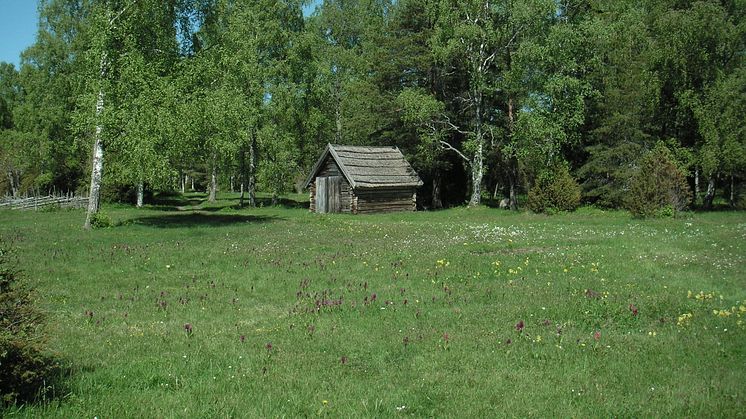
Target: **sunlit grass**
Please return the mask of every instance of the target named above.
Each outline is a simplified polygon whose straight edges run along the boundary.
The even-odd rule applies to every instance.
[[[65,385],[54,385],[55,399],[47,404],[11,408],[6,415],[76,417],[180,416],[184,417],[312,415],[353,416],[408,414],[419,416],[742,416],[744,400],[742,380],[746,369],[746,335],[743,324],[746,295],[746,218],[743,213],[696,214],[684,219],[637,221],[623,213],[584,209],[577,213],[550,217],[485,208],[363,216],[311,214],[294,203],[303,195],[284,201],[285,206],[240,210],[235,193],[210,206],[197,194],[138,210],[123,206],[104,207],[115,227],[82,232],[82,212],[0,212],[0,234],[14,239],[26,276],[38,290],[39,302],[49,314],[50,345],[66,367]]]

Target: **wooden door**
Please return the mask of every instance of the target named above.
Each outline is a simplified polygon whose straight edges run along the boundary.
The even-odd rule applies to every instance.
[[[316,177],[316,197],[315,204],[317,213],[327,213],[327,177]]]
[[[331,176],[327,178],[327,212],[333,213],[337,213],[341,212],[341,188],[342,176]]]
[[[342,176],[331,176],[327,177],[316,177],[316,213],[328,213],[341,212],[341,188]]]

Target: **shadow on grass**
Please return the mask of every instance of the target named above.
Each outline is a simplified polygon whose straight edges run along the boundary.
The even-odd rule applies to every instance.
[[[271,198],[256,198],[256,208],[271,207],[291,209],[308,209],[310,204],[309,202],[298,201],[290,199],[282,198],[278,199],[276,205],[272,205],[272,201]],[[248,203],[246,199],[243,206],[238,203],[226,205],[221,205],[220,201],[212,207],[210,204],[206,204],[199,209],[199,211],[204,211],[211,212],[220,211],[225,209],[238,210],[247,209],[251,208]],[[226,199],[222,199],[221,202],[232,201],[239,201],[239,198],[230,198]]]
[[[238,210],[249,208],[247,196],[242,206],[240,203],[240,197],[221,197],[217,202],[213,203],[207,202],[207,194],[199,193],[191,193],[187,195],[183,195],[179,193],[160,193],[154,196],[148,207],[149,209],[168,212],[189,209],[212,212],[228,209]],[[308,209],[310,204],[308,201],[300,201],[288,198],[278,198],[276,205],[273,205],[271,198],[265,197],[256,197],[256,207],[269,207],[273,206],[291,209]]]
[[[149,208],[154,210],[171,211],[177,210],[178,207],[195,206],[199,205],[206,201],[207,197],[193,194],[191,196],[187,196],[177,193],[159,193],[153,197],[151,202],[149,203]]]
[[[154,227],[159,228],[179,228],[197,226],[205,226],[216,227],[234,224],[249,223],[263,223],[281,220],[279,217],[271,216],[244,215],[238,214],[216,214],[199,211],[200,212],[193,212],[173,213],[165,215],[140,217],[126,221],[123,225],[134,224]]]
[[[283,207],[291,209],[308,209],[310,204],[309,202],[301,201],[297,201],[292,199],[282,198],[277,199],[277,206]],[[257,206],[263,206],[267,207],[272,206],[272,198],[257,198]]]

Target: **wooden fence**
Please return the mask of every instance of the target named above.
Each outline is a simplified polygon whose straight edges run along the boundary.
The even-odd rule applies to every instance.
[[[39,197],[17,198],[8,198],[0,200],[0,209],[27,210],[35,210],[53,207],[64,208],[85,208],[88,204],[88,198],[70,195],[66,196],[60,196],[48,195],[50,196]]]

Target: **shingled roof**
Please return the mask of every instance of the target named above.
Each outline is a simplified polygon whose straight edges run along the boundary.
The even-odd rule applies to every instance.
[[[404,186],[421,186],[423,183],[417,174],[408,163],[399,149],[393,146],[376,147],[336,145],[328,144],[312,171],[304,187],[308,187],[329,155],[334,159],[344,176],[353,188],[374,188]]]

